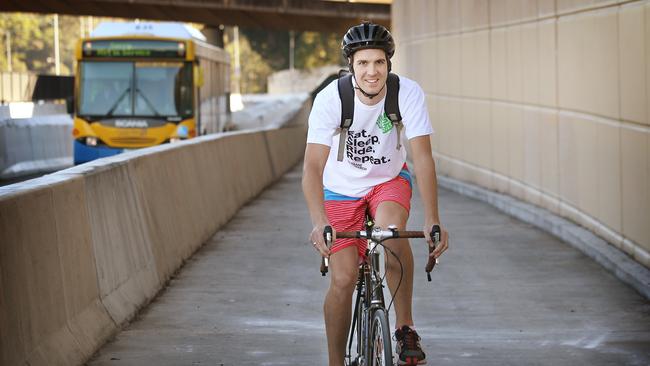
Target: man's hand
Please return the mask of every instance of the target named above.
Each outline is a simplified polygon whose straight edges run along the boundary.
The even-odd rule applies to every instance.
[[[448,250],[448,243],[449,235],[442,225],[438,223],[426,223],[423,230],[424,231],[426,240],[430,248],[435,249],[428,256],[436,259],[440,257],[444,251]],[[434,225],[439,225],[441,231],[440,236],[440,240],[438,243],[434,243],[430,235],[432,229]]]
[[[330,226],[329,223],[322,223],[314,226],[310,235],[310,241],[316,250],[319,252],[322,257],[329,257],[330,253],[330,250],[325,242],[324,235],[324,231],[326,226]],[[332,226],[332,242],[334,242],[336,235],[334,228]]]

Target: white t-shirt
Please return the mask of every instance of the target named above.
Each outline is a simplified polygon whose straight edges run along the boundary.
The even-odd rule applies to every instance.
[[[320,92],[315,98],[309,118],[309,126],[307,142],[326,145],[331,148],[324,171],[323,184],[326,189],[345,196],[361,197],[368,193],[373,187],[396,177],[402,169],[406,159],[405,140],[401,137],[402,147],[397,151],[396,130],[384,112],[385,97],[378,103],[372,106],[366,105],[355,95],[353,123],[349,130],[343,161],[337,161],[340,134],[337,132],[341,122],[341,103],[338,92],[337,80],[334,80]],[[425,101],[424,93],[418,84],[412,80],[400,76],[399,105],[404,127],[402,132],[408,139],[433,133]]]

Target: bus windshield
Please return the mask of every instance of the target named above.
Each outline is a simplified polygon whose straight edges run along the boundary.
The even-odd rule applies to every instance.
[[[188,117],[192,115],[192,70],[191,63],[173,62],[99,62],[85,61],[81,63],[81,75],[79,109],[79,115],[98,117],[125,116],[148,117]]]

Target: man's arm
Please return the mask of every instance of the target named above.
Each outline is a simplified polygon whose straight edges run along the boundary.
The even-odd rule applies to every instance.
[[[424,230],[427,236],[427,241],[433,246],[429,233],[433,225],[440,225],[441,229],[441,236],[440,245],[437,246],[432,255],[437,258],[448,248],[448,232],[441,226],[438,209],[437,182],[435,167],[435,163],[432,157],[432,152],[430,142],[429,135],[413,137],[410,142],[415,173],[421,198],[425,213]]]
[[[302,183],[303,193],[307,204],[313,227],[310,237],[311,243],[316,243],[315,246],[323,257],[329,256],[329,251],[323,237],[324,226],[330,225],[324,209],[323,174],[324,168],[330,151],[330,147],[322,144],[308,143],[305,152]]]

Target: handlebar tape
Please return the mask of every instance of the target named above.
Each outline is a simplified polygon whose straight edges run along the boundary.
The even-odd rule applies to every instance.
[[[434,245],[429,247],[429,255],[433,252],[437,244],[440,240],[441,230],[439,225],[433,225],[430,235]],[[427,278],[430,283],[431,281],[431,277],[430,273],[433,269],[436,263],[436,259],[432,257],[429,257],[428,262],[425,268],[427,274]]]
[[[324,237],[325,242],[329,249],[330,245],[331,247],[333,232],[332,227],[328,225],[324,229],[323,235]],[[328,259],[324,257],[321,257],[321,262],[320,271],[322,276],[326,276],[326,275],[328,271]]]

